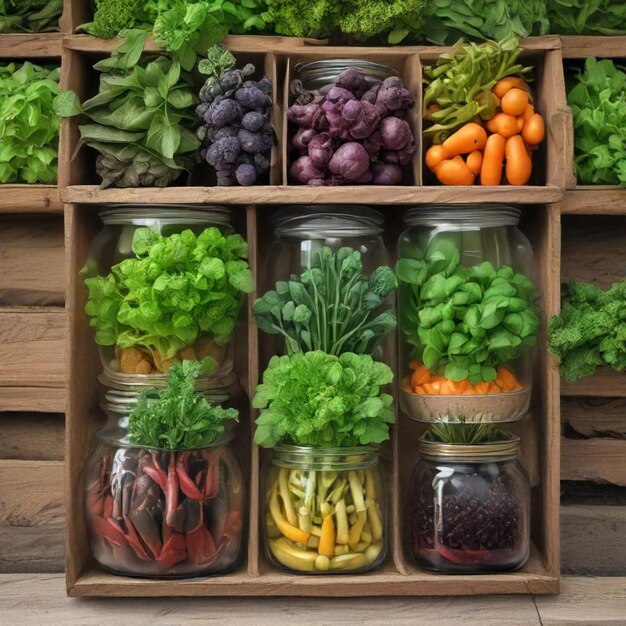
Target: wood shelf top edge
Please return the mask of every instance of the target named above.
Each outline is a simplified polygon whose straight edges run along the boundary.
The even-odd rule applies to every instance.
[[[615,186],[580,186],[573,189],[566,191],[562,209],[562,214],[603,215],[626,215],[626,188],[622,188]]]
[[[9,58],[13,59],[28,58],[50,58],[61,57],[63,39],[66,35],[59,32],[52,33],[9,33],[0,35],[0,57],[5,59]]]
[[[562,44],[562,54],[564,59],[583,59],[591,56],[602,57],[626,57],[626,35],[614,35],[610,36],[561,36]]]
[[[120,189],[101,189],[96,185],[79,185],[61,189],[61,197],[64,202],[78,204],[127,203],[160,204],[178,203],[265,204],[314,204],[318,203],[349,204],[398,205],[442,203],[474,203],[478,202],[493,203],[510,202],[518,204],[545,204],[559,202],[564,192],[556,186],[532,187],[496,187],[488,189],[481,187],[421,187],[383,186],[379,187],[361,186],[331,187],[281,186],[231,187],[172,187],[160,189],[150,188]]]
[[[0,186],[0,214],[13,214],[53,213],[63,214],[63,204],[58,195],[58,188],[54,185],[4,184]]]
[[[568,382],[561,379],[561,396],[580,396],[603,397],[626,397],[626,372],[618,372],[608,367],[603,367],[598,369],[593,376],[587,377],[575,382]]]

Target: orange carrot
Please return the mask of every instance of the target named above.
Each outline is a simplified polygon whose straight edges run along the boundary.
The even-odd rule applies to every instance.
[[[479,150],[475,150],[468,155],[466,159],[466,164],[470,170],[475,176],[480,174],[483,158],[483,153]]]
[[[448,157],[442,145],[433,145],[425,152],[425,163],[428,168],[432,171],[444,160]]]
[[[443,148],[448,156],[453,156],[470,153],[475,150],[483,150],[487,139],[487,134],[485,130],[481,125],[471,121],[463,126],[442,143]]]
[[[543,119],[540,114],[534,113],[526,122],[522,132],[522,136],[525,142],[530,145],[537,145],[544,139],[545,133],[545,128]]]
[[[486,144],[480,173],[481,177],[480,181],[481,185],[499,185],[502,177],[502,168],[504,159],[506,140],[500,134],[494,134],[489,137]]]
[[[529,103],[526,108],[523,114],[524,123],[525,121],[526,123],[535,112],[534,106],[533,105]]]
[[[502,135],[505,139],[519,133],[517,121],[514,116],[503,113],[498,113],[488,121],[487,120],[486,126],[491,133]]]
[[[509,76],[497,82],[492,89],[492,91],[501,101],[507,92],[514,88],[528,91],[529,88],[526,82],[521,78],[513,76]]]
[[[435,171],[436,176],[441,183],[445,185],[472,185],[474,181],[474,176],[463,160],[461,156],[457,156],[452,159],[445,160],[438,165]]]
[[[501,108],[504,113],[515,116],[519,116],[523,114],[529,102],[529,96],[527,91],[515,87],[506,92],[506,93],[501,100]]]
[[[506,168],[506,177],[509,184],[514,185],[523,185],[527,183],[530,178],[532,171],[532,161],[527,151],[523,138],[519,134],[507,139],[505,148]]]

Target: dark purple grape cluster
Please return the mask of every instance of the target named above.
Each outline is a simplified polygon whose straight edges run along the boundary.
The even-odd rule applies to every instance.
[[[267,174],[270,168],[270,153],[275,141],[274,133],[271,123],[272,101],[272,83],[266,76],[258,81],[246,79],[256,71],[252,64],[248,64],[241,69],[229,69],[222,72],[218,78],[210,77],[200,91],[201,104],[196,107],[196,113],[202,123],[197,133],[202,143],[200,156],[216,170],[218,186],[231,186],[237,184],[244,186],[254,185],[258,179]]]

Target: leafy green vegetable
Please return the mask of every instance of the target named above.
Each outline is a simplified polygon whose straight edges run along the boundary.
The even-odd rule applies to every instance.
[[[334,2],[330,0],[266,0],[268,19],[274,22],[275,31],[280,34],[303,37],[327,36],[338,30],[356,40],[368,39],[378,35],[386,34],[389,43],[399,43],[409,35],[420,31],[422,24],[422,15],[426,4],[425,0],[349,0],[342,2]]]
[[[374,313],[397,288],[397,280],[392,270],[385,266],[378,267],[369,277],[364,274],[360,252],[347,248],[341,248],[336,253],[326,246],[314,255],[310,268],[300,276],[292,276],[290,282],[281,281],[276,284],[276,290],[269,291],[255,302],[254,310],[258,327],[265,332],[284,336],[287,354],[317,350],[336,355],[346,352],[374,354],[384,336],[396,327],[395,314],[390,310]]]
[[[59,68],[40,67],[29,62],[21,64],[11,64],[0,66],[0,165],[0,183],[34,183],[55,184],[57,179],[57,164],[59,120],[53,109],[54,98],[59,95]]]
[[[504,40],[513,37],[523,38],[532,35],[542,35],[549,32],[549,22],[547,16],[546,0],[432,0],[426,3],[424,35],[427,40],[438,45],[454,44],[461,36],[473,40]]]
[[[238,411],[232,408],[226,409],[218,405],[212,405],[203,395],[195,393],[195,382],[201,371],[201,365],[196,361],[182,361],[173,365],[169,371],[167,388],[161,390],[151,389],[141,392],[136,405],[129,414],[128,429],[130,440],[136,445],[173,450],[191,450],[210,446],[224,433],[225,427],[230,420],[238,421]]]
[[[58,21],[63,9],[63,0],[0,0],[0,33],[17,32],[25,31],[30,32],[41,32],[58,30]]]
[[[551,29],[553,33],[577,35],[612,35],[626,32],[626,3],[622,0],[547,0]]]
[[[426,140],[435,143],[442,143],[446,136],[453,133],[457,128],[479,116],[484,120],[491,119],[499,106],[499,99],[490,91],[497,81],[507,76],[522,76],[530,71],[531,67],[525,67],[517,62],[521,49],[516,38],[510,38],[500,42],[488,41],[481,44],[457,42],[451,52],[440,55],[436,64],[424,68],[424,81],[428,85],[425,91],[423,108],[425,124],[423,135]],[[440,105],[437,111],[427,111],[430,104]]]
[[[561,313],[551,319],[548,327],[550,352],[560,359],[560,371],[563,378],[572,381],[592,375],[597,367],[605,364],[620,372],[626,370],[626,280],[615,283],[609,290],[604,291],[594,284],[570,282],[563,296]]]
[[[614,65],[611,60],[586,59],[584,72],[577,74],[575,78],[577,84],[568,92],[568,103],[574,115],[575,164],[579,183],[602,184],[620,184],[626,187],[626,73]]]
[[[91,35],[107,39],[111,39],[117,37],[119,33],[127,29],[140,28],[145,24],[144,19],[148,16],[142,15],[142,10],[143,0],[95,0],[94,21],[85,27]]]
[[[505,264],[497,269],[488,261],[468,268],[461,265],[459,249],[454,242],[441,235],[433,238],[425,250],[415,249],[410,257],[401,258],[395,267],[400,283],[401,329],[414,349],[412,357],[421,362],[435,374],[442,374],[453,382],[468,378],[471,384],[494,381],[497,376],[496,368],[519,357],[535,345],[539,319],[535,303],[537,293],[530,279]]]
[[[496,425],[492,423],[459,423],[435,422],[430,427],[427,436],[428,440],[449,444],[458,445],[473,445],[498,441],[506,439],[506,434]]]
[[[197,236],[190,230],[168,236],[162,236],[149,228],[138,228],[133,235],[132,249],[135,256],[113,266],[107,276],[86,276],[85,283],[89,291],[89,298],[85,310],[91,319],[90,324],[96,331],[96,342],[100,345],[127,348],[136,346],[157,354],[156,362],[173,358],[179,350],[194,343],[200,336],[207,336],[222,345],[228,342],[234,330],[242,294],[253,290],[253,279],[247,260],[247,244],[239,234],[223,236],[219,229],[211,226]]]
[[[96,162],[97,173],[102,177],[102,187],[166,186],[176,180],[184,170],[188,170],[198,158],[199,141],[195,133],[198,123],[192,109],[197,99],[191,76],[181,71],[180,62],[161,56],[149,62],[139,61],[146,33],[139,31],[129,31],[127,40],[109,58],[93,66],[101,72],[99,94],[83,103],[82,108],[73,106],[67,96],[57,100],[56,109],[60,115],[69,116],[82,112],[92,123],[80,125],[81,141],[100,153]]]
[[[394,421],[391,396],[380,392],[380,386],[390,383],[393,377],[392,371],[387,365],[373,360],[370,356],[347,353],[336,356],[319,351],[272,358],[263,376],[263,383],[258,385],[253,402],[254,407],[262,410],[256,421],[255,444],[271,448],[279,442],[305,446],[342,447],[379,443],[389,438],[388,425]]]

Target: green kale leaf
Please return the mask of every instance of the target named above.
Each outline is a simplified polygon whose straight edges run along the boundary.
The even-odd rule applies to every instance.
[[[622,0],[547,0],[551,28],[550,32],[569,35],[611,35],[626,33],[626,3]]]
[[[255,444],[270,448],[280,442],[305,446],[332,447],[346,447],[379,443],[389,438],[388,425],[395,421],[391,395],[381,392],[380,387],[391,382],[394,376],[387,365],[373,360],[370,356],[347,353],[336,356],[319,351],[272,357],[263,376],[263,383],[257,386],[253,407],[262,410],[256,421]]]

